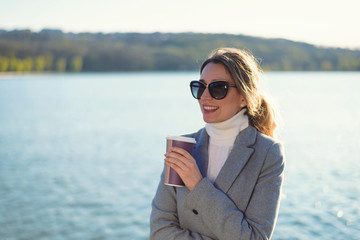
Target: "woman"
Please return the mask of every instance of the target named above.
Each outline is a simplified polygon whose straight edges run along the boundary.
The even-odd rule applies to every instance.
[[[179,174],[186,186],[178,188],[164,185],[164,173],[152,204],[151,223],[151,239],[270,239],[277,219],[281,187],[283,179],[284,163],[283,150],[281,144],[273,139],[275,127],[274,110],[264,98],[259,87],[260,68],[253,56],[239,49],[224,48],[214,51],[200,68],[201,77],[200,81],[192,81],[190,85],[193,96],[198,100],[206,126],[195,133],[186,136],[196,138],[197,143],[192,155],[182,149],[175,147],[165,154],[165,163],[171,167]]]

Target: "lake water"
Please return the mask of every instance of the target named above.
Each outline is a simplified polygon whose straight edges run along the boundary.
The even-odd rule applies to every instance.
[[[197,72],[184,72],[150,73],[141,73],[10,75],[0,75],[0,240],[37,239],[56,239],[60,240],[79,239],[148,239],[151,204],[162,169],[166,135],[187,133],[195,131],[204,125],[197,103],[190,94],[188,85],[190,80],[199,78]],[[285,180],[279,216],[273,239],[360,239],[360,73],[289,72],[285,73],[271,72],[264,75],[264,86],[275,102],[281,115],[281,122],[277,136],[285,145],[287,162]]]

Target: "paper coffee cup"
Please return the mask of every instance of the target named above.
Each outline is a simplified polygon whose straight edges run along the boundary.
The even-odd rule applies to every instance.
[[[168,136],[167,135],[166,140],[167,138],[166,151],[169,152],[171,147],[178,147],[183,149],[187,151],[192,155],[193,150],[195,146],[196,140],[193,138],[186,137],[180,136]],[[175,170],[170,167],[166,165],[165,168],[165,184],[168,185],[172,186],[181,187],[185,186],[181,178],[176,172]]]

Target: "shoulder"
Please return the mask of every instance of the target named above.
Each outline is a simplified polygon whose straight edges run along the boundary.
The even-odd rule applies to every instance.
[[[268,167],[276,165],[278,167],[283,169],[283,168],[285,164],[285,155],[283,143],[278,140],[263,134],[259,132],[257,132],[256,142],[255,143],[253,147],[257,152],[261,152],[261,155],[263,155],[265,159],[264,163],[264,167]]]
[[[271,137],[261,133],[256,130],[256,140],[253,146],[253,147],[257,148],[261,148],[268,151],[273,151],[277,152],[282,155],[283,155],[283,143],[277,139]]]
[[[239,133],[237,144],[244,145],[249,148],[254,150],[252,159],[256,159],[264,164],[266,162],[270,164],[275,161],[279,164],[283,164],[284,158],[284,150],[283,145],[280,141],[276,139],[263,134],[256,130],[256,128],[250,126]]]

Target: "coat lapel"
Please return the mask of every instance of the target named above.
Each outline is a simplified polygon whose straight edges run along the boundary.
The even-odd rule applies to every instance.
[[[209,136],[206,131],[204,127],[203,129],[199,131],[197,136],[195,137],[197,142],[196,146],[193,153],[193,157],[195,158],[200,171],[203,177],[206,177],[207,173],[208,163],[208,150]]]
[[[248,161],[255,149],[249,147],[254,144],[256,140],[256,136],[257,130],[253,127],[250,126],[240,132],[235,141],[233,148],[228,157],[224,165],[220,171],[215,181],[214,185],[218,188],[222,190],[223,192],[227,192],[245,165]]]

